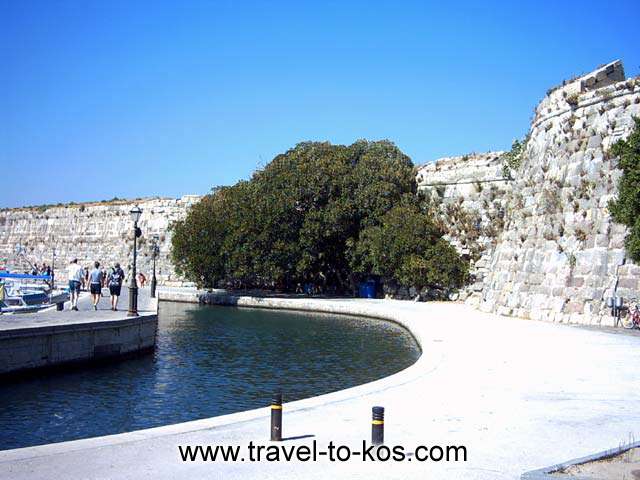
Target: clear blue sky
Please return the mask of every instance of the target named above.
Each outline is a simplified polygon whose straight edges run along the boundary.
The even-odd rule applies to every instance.
[[[0,0],[0,158],[2,185],[1,207],[154,195],[172,196],[208,192],[212,186],[234,183],[300,141],[316,139],[348,144],[360,138],[391,139],[418,164],[446,155],[509,148],[512,139],[526,133],[533,108],[550,86],[616,58],[623,59],[628,77],[640,74],[639,30],[640,2],[624,0],[611,4],[586,0],[576,2],[409,2],[397,1],[187,2],[92,2]]]

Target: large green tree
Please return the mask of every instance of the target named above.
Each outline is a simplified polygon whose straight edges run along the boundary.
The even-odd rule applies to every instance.
[[[242,279],[250,275],[246,267],[251,258],[247,250],[235,248],[237,243],[252,233],[247,229],[249,225],[245,218],[250,214],[250,205],[254,190],[253,186],[250,182],[242,181],[231,187],[221,187],[214,189],[212,193],[205,196],[191,208],[185,220],[177,222],[173,225],[172,249],[171,254],[173,262],[179,272],[201,285],[212,286],[227,276],[227,272],[234,271],[234,278]]]
[[[619,158],[619,165],[623,172],[618,184],[618,198],[609,204],[614,220],[627,226],[629,230],[625,243],[627,253],[635,262],[640,262],[640,118],[634,118],[635,127],[629,138],[617,142],[612,146],[610,154]]]
[[[357,265],[361,271],[374,273],[388,279],[393,279],[397,284],[405,286],[414,286],[419,289],[427,287],[445,292],[452,288],[459,288],[467,280],[468,264],[462,261],[454,247],[442,237],[442,233],[422,210],[413,197],[405,197],[402,203],[393,207],[382,216],[380,224],[370,226],[364,229],[357,247]]]
[[[404,264],[405,274],[397,277],[390,269],[373,269],[378,250],[362,249],[361,238],[364,231],[381,226],[386,215],[398,204],[416,203],[414,172],[412,161],[389,141],[370,142],[359,141],[349,146],[335,145],[324,142],[305,142],[276,157],[262,170],[255,173],[250,180],[215,190],[192,208],[185,219],[174,224],[172,258],[179,272],[205,286],[231,282],[247,286],[293,288],[297,282],[312,281],[336,287],[339,291],[352,289],[360,278],[370,274],[380,274],[404,283],[412,282],[424,273],[431,279],[426,284],[448,284],[450,279],[433,280],[435,274],[423,264],[413,262],[413,275]],[[448,244],[440,239],[441,233],[432,228],[430,235],[420,244],[430,244],[437,250]],[[415,259],[433,254],[437,252],[419,248],[414,253]],[[417,211],[423,221],[432,226],[427,216]],[[425,234],[424,229],[414,233],[418,236]]]

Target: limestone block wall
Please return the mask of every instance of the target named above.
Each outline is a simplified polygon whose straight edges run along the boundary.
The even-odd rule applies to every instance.
[[[28,265],[27,261],[50,264],[55,251],[56,280],[66,281],[66,267],[72,258],[77,258],[82,265],[90,265],[96,260],[108,265],[119,262],[126,271],[132,260],[132,233],[133,225],[129,212],[134,205],[139,205],[143,211],[139,224],[143,235],[138,240],[138,271],[143,273],[150,279],[152,268],[152,259],[150,246],[153,235],[158,235],[160,252],[157,262],[157,277],[161,284],[178,286],[184,284],[183,279],[177,276],[169,257],[171,242],[170,224],[174,221],[183,218],[191,205],[199,200],[199,196],[185,196],[179,199],[155,198],[133,201],[123,201],[30,208],[5,209],[0,211],[0,265],[23,271]],[[24,258],[16,255],[16,245],[22,245],[24,249]]]
[[[470,301],[479,301],[497,239],[503,228],[505,211],[511,190],[511,179],[504,177],[502,151],[443,158],[424,165],[418,169],[416,178],[419,193],[426,197],[435,209],[447,238],[461,254],[471,261],[471,283],[461,293],[461,298]]]
[[[416,180],[420,189],[425,190],[429,187],[442,185],[446,186],[446,197],[463,196],[467,194],[474,194],[473,183],[482,180],[503,180],[501,155],[505,152],[497,151],[484,153],[472,153],[467,155],[441,158],[427,163],[418,168]]]
[[[611,77],[619,77],[622,68],[615,63],[603,68],[606,74],[600,74],[601,69],[551,92],[537,107],[521,167],[516,173],[505,221],[505,230],[499,237],[484,283],[480,305],[481,310],[550,321],[604,324],[612,322],[604,302],[614,291],[628,302],[638,300],[640,267],[629,261],[624,250],[625,227],[613,222],[607,207],[609,201],[616,196],[618,181],[622,173],[618,168],[618,160],[606,154],[613,143],[629,135],[633,127],[632,116],[640,116],[640,78],[611,83]],[[589,85],[604,86],[589,90]]]
[[[605,305],[606,298],[614,294],[622,296],[628,304],[639,298],[640,267],[627,259],[624,248],[625,227],[613,222],[607,207],[609,201],[616,196],[618,180],[623,173],[618,168],[618,159],[609,157],[607,153],[612,144],[629,135],[633,126],[633,116],[640,116],[640,79],[625,79],[622,62],[616,61],[550,90],[536,108],[520,168],[510,171],[513,180],[503,178],[504,152],[493,152],[438,159],[419,168],[416,177],[419,191],[436,207],[437,218],[447,233],[447,238],[460,252],[471,260],[472,282],[461,294],[461,298],[483,310],[503,314],[551,321],[596,324],[611,324],[612,320]]]
[[[580,95],[586,92],[595,90],[615,84],[619,82],[625,81],[625,75],[622,63],[617,60],[608,64],[604,65],[585,75],[564,83],[554,88],[550,89],[544,99],[540,102],[536,108],[534,123],[552,113],[556,111],[564,109],[567,105],[576,106]]]

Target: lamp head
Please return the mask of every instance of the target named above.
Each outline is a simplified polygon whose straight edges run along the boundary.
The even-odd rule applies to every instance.
[[[142,209],[138,208],[140,207],[136,205],[130,212],[129,211],[131,217],[135,224],[136,223],[139,221],[139,220],[142,213]]]

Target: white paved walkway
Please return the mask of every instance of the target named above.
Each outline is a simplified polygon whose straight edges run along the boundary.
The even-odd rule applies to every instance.
[[[284,437],[313,436],[282,443],[288,445],[317,443],[323,449],[331,441],[360,449],[362,440],[370,438],[371,405],[386,406],[386,445],[403,445],[408,451],[418,445],[465,445],[469,461],[456,463],[415,462],[364,463],[357,458],[347,462],[322,462],[236,463],[210,462],[182,463],[177,445],[247,445],[251,440],[269,445],[269,408],[133,433],[46,446],[0,452],[0,479],[63,479],[218,478],[246,480],[252,478],[343,478],[516,479],[525,471],[614,447],[632,438],[640,439],[640,338],[569,326],[507,318],[481,313],[461,304],[426,303],[374,300],[261,299],[257,304],[369,314],[396,319],[412,330],[424,349],[420,360],[401,373],[360,387],[284,405]]]
[[[120,320],[127,317],[128,304],[129,300],[128,288],[123,287],[121,296],[119,300],[117,312],[111,311],[110,297],[108,288],[102,288],[102,296],[98,303],[98,311],[94,311],[91,296],[86,292],[82,292],[78,302],[79,311],[70,311],[70,301],[65,302],[64,311],[57,311],[55,306],[35,313],[0,315],[0,331],[21,329],[25,328],[46,327],[71,324],[99,322],[111,320]],[[146,288],[139,288],[138,303],[138,310],[140,314],[155,313],[157,303],[150,298],[150,290]]]

